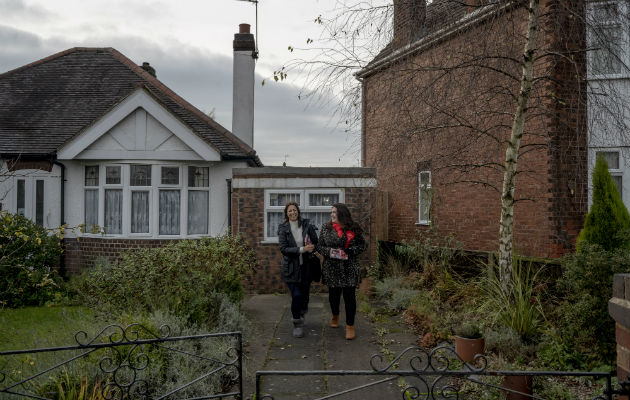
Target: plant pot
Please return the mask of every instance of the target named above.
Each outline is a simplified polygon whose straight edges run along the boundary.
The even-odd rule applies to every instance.
[[[455,349],[457,354],[460,359],[466,362],[472,362],[476,354],[483,354],[484,350],[485,342],[484,338],[476,338],[472,339],[459,336],[455,336]]]
[[[532,376],[528,375],[505,375],[502,382],[502,387],[529,395],[533,395],[532,386]],[[530,400],[531,397],[521,394],[509,392],[504,392],[506,400]]]

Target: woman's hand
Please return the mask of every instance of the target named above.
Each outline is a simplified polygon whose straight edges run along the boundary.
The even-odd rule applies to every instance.
[[[313,252],[313,251],[315,247],[313,244],[308,244],[303,247],[305,253],[306,252]]]

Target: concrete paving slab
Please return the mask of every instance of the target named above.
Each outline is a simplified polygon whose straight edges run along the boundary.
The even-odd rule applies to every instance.
[[[328,326],[330,317],[327,295],[314,293],[311,297],[310,310],[306,317],[306,336],[302,338],[293,338],[289,295],[258,295],[250,297],[243,303],[243,309],[252,324],[252,330],[246,337],[244,352],[244,399],[252,399],[255,389],[255,371],[357,370],[371,371],[370,359],[374,355],[385,351],[387,355],[379,365],[387,365],[390,358],[407,347],[416,343],[417,338],[409,331],[402,320],[389,320],[372,323],[361,313],[357,313],[355,325],[357,333],[356,340],[345,340],[345,319],[342,303],[339,328],[333,329]],[[262,381],[263,393],[272,395],[274,400],[287,399],[315,399],[350,390],[349,393],[338,395],[335,399],[357,400],[401,398],[401,386],[405,384],[396,379],[364,389],[351,390],[356,387],[388,378],[381,376],[322,376],[300,375],[296,376],[265,376]]]

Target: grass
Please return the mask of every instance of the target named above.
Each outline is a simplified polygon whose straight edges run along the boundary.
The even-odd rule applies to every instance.
[[[76,344],[74,336],[77,331],[94,327],[94,312],[85,307],[73,306],[53,306],[49,307],[28,307],[16,309],[4,309],[0,311],[0,351],[59,346]],[[96,332],[88,332],[89,335]]]

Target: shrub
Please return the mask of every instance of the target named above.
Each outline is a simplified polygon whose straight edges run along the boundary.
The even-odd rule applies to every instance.
[[[455,331],[456,335],[464,338],[475,339],[482,338],[483,334],[481,328],[478,324],[469,322],[465,322],[459,327]]]
[[[608,166],[603,156],[598,156],[593,174],[593,202],[585,220],[584,228],[580,233],[577,240],[578,253],[582,251],[585,242],[599,245],[605,250],[610,251],[616,249],[630,250],[630,214],[625,206],[608,170]]]
[[[563,260],[564,270],[563,279],[558,281],[558,288],[564,299],[561,305],[557,311],[563,339],[567,342],[569,348],[576,348],[595,362],[609,362],[613,360],[615,352],[615,334],[614,321],[608,314],[608,302],[612,295],[612,286],[614,273],[630,272],[630,253],[625,250],[605,251],[598,245],[583,243],[581,252],[567,256]]]
[[[233,303],[240,303],[245,293],[241,284],[243,273],[253,269],[255,264],[255,255],[242,239],[229,235],[216,238],[208,238],[175,242],[163,247],[128,250],[121,255],[121,260],[108,267],[99,266],[87,272],[72,284],[88,304],[98,309],[107,309],[117,312],[132,310],[150,312],[162,310],[187,318],[190,324],[208,324],[219,319],[221,305],[224,298]]]
[[[17,307],[32,305],[41,305],[52,299],[59,288],[60,279],[54,270],[58,265],[61,248],[59,238],[33,222],[22,216],[2,211],[0,215],[0,306]]]
[[[525,265],[521,259],[515,257],[513,262],[512,287],[512,292],[508,294],[504,293],[501,282],[496,273],[482,280],[480,286],[485,295],[483,309],[493,315],[495,321],[506,327],[515,331],[523,341],[532,341],[539,332],[541,322],[544,317],[540,299],[537,290],[543,286],[537,286],[537,273],[533,273],[531,265]]]

